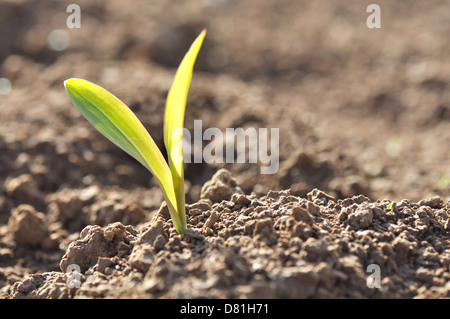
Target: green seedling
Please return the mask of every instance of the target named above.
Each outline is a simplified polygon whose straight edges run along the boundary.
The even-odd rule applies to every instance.
[[[168,156],[168,164],[150,135],[132,111],[121,101],[111,93],[99,86],[83,79],[71,78],[64,82],[65,88],[72,102],[87,120],[93,124],[95,128],[111,141],[137,160],[152,173],[161,189],[169,210],[176,231],[180,234],[184,233],[186,229],[184,178],[182,140],[182,133],[187,96],[191,82],[194,64],[206,33],[204,29],[193,43],[183,59],[176,73],[166,101],[164,121],[164,141]]]
[[[450,186],[450,175],[446,174],[445,174],[441,176],[438,182],[438,184],[439,188],[444,189],[445,189]]]

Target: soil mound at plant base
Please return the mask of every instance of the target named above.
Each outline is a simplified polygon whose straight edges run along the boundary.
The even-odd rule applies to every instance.
[[[151,221],[133,226],[118,222],[102,227],[95,225],[84,228],[78,239],[72,241],[60,261],[61,272],[55,271],[29,275],[5,289],[7,298],[236,298],[432,298],[450,297],[450,221],[450,203],[435,197],[415,203],[406,200],[396,203],[385,200],[375,202],[362,195],[339,200],[317,189],[310,192],[306,198],[291,195],[289,191],[270,191],[266,196],[244,195],[228,171],[220,170],[202,189],[201,200],[187,207],[188,230],[180,236],[175,231],[164,203]]]

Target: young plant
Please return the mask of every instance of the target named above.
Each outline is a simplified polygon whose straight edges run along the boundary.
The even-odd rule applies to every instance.
[[[207,30],[203,30],[193,43],[183,59],[176,73],[166,101],[164,124],[164,141],[168,156],[168,164],[150,135],[132,111],[121,101],[111,93],[99,86],[83,79],[71,78],[64,82],[65,88],[74,105],[95,128],[111,141],[137,160],[152,173],[161,189],[169,210],[176,231],[180,234],[185,233],[186,227],[183,157],[182,144],[185,108],[195,62]]]

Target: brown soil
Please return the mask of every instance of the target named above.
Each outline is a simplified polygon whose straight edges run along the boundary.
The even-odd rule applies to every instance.
[[[13,89],[0,97],[0,298],[180,298],[450,298],[450,133],[449,62],[450,5],[447,1],[379,2],[382,12],[382,29],[368,29],[366,7],[371,2],[321,1],[94,1],[80,0],[82,28],[66,29],[68,1],[1,1],[0,6],[0,78],[10,79]],[[163,150],[162,125],[165,99],[178,63],[197,34],[206,27],[209,31],[197,62],[188,101],[185,124],[192,131],[194,120],[202,119],[204,128],[280,128],[280,167],[276,175],[261,175],[259,164],[185,164],[188,230],[183,236],[175,233],[161,194],[148,171],[98,133],[73,107],[64,90],[63,81],[73,76],[88,79],[108,89],[130,106]],[[52,51],[47,44],[48,34],[55,29],[67,30],[71,45],[63,51]],[[369,288],[370,264],[381,267],[380,288]],[[70,265],[78,265],[81,273],[71,272]]]

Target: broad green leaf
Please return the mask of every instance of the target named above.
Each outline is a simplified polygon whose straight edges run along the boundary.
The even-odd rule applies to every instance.
[[[192,77],[194,64],[206,33],[205,28],[193,43],[183,59],[177,71],[166,101],[164,128],[164,141],[168,153],[169,165],[172,174],[174,189],[177,201],[177,209],[182,225],[186,225],[185,208],[184,175],[183,164],[182,137],[182,130],[184,126],[184,119],[187,97]]]
[[[176,230],[180,233],[184,232],[185,228],[185,221],[181,222],[177,209],[177,199],[175,195],[172,176],[171,172],[162,154],[153,140],[142,124],[130,109],[121,101],[111,93],[99,86],[88,81],[81,79],[72,78],[65,81],[64,84],[67,92],[73,103],[86,119],[94,125],[94,127],[110,140],[137,160],[149,170],[155,177],[162,191],[169,209]]]

